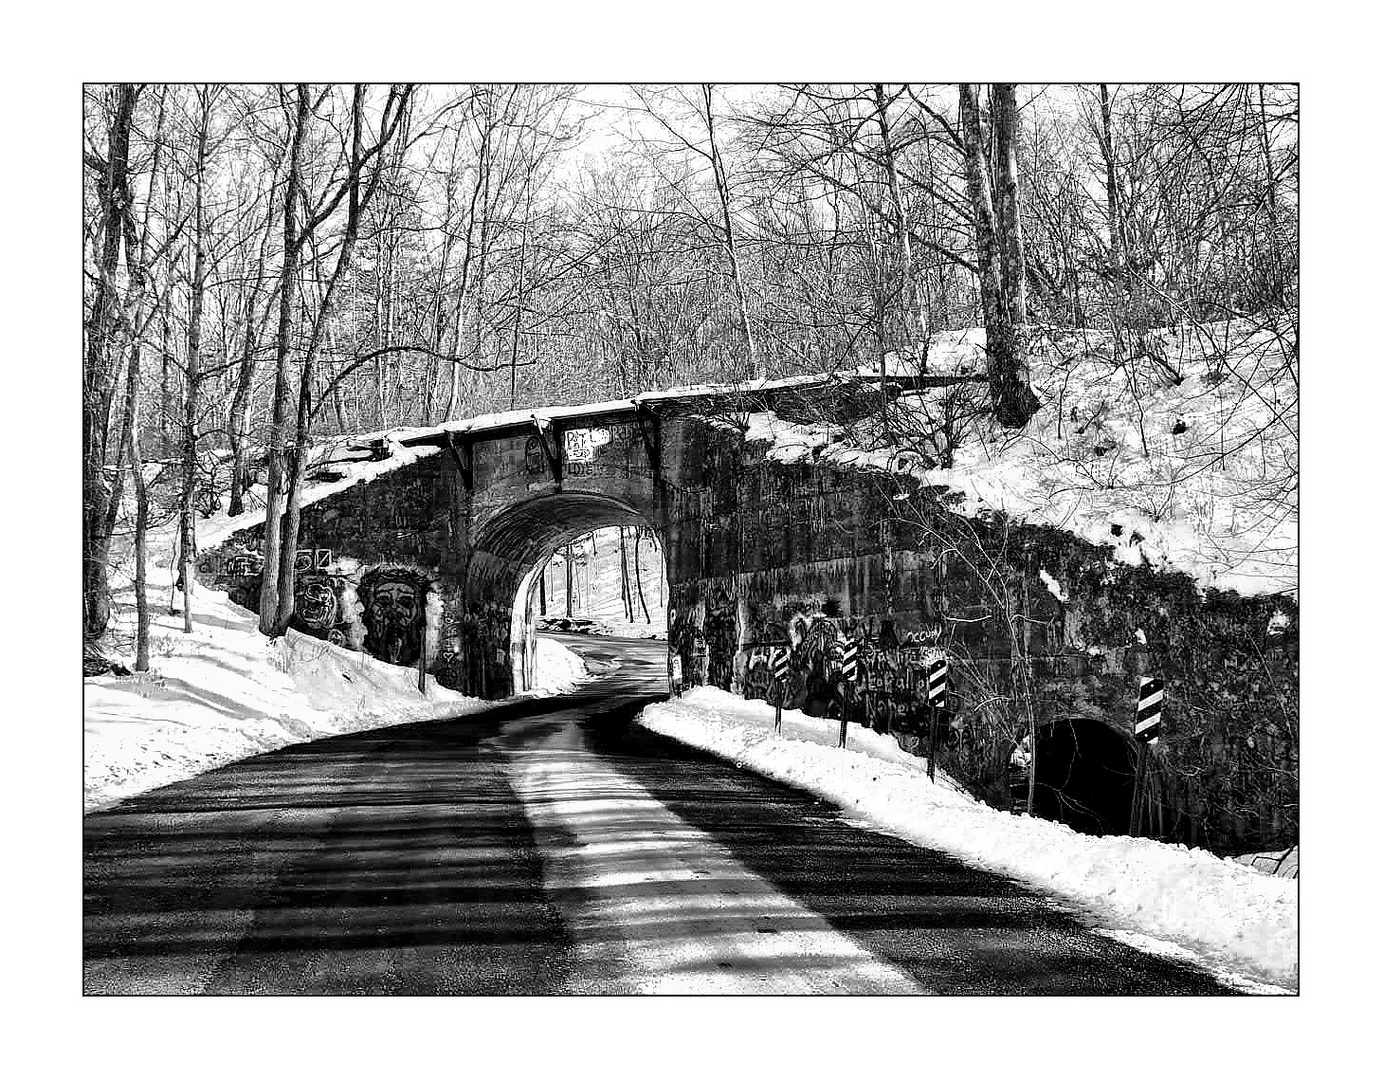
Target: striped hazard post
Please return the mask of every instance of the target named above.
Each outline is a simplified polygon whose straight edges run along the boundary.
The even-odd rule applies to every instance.
[[[949,671],[949,662],[943,657],[934,660],[928,667],[927,680],[927,700],[929,705],[937,709],[946,709],[946,694]]]
[[[1135,724],[1135,736],[1146,743],[1155,743],[1160,734],[1164,693],[1162,679],[1143,676],[1140,680],[1140,689]]]
[[[841,667],[843,678],[848,687],[842,695],[839,746],[844,749],[847,739],[847,727],[852,696],[849,689],[858,679],[859,674],[858,657],[859,644],[856,639],[847,637],[844,642]]]
[[[1157,743],[1161,729],[1164,695],[1163,680],[1155,677],[1140,677],[1138,701],[1135,716],[1134,732],[1137,743],[1137,759],[1130,816],[1129,836],[1136,836],[1140,834],[1143,805],[1146,800],[1146,777],[1148,747]]]
[[[845,680],[852,683],[858,681],[858,656],[859,644],[857,640],[852,638],[847,638],[844,644],[842,658],[842,673]]]
[[[934,782],[935,762],[937,754],[939,719],[942,712],[946,707],[947,700],[946,696],[949,671],[949,661],[943,655],[931,661],[927,668],[927,696],[929,731],[928,758],[928,779]]]
[[[771,676],[776,684],[774,732],[781,732],[782,708],[786,692],[786,681],[789,669],[790,655],[790,648],[785,647],[774,650],[771,656],[770,666]]]

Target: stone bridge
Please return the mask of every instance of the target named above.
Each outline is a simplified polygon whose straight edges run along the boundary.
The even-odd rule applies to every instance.
[[[337,460],[314,464],[299,542],[296,627],[398,664],[423,665],[443,686],[495,699],[532,685],[535,587],[542,565],[570,541],[602,526],[637,525],[655,529],[667,560],[669,645],[690,684],[709,683],[751,697],[768,696],[768,649],[793,644],[787,703],[822,716],[840,703],[839,650],[846,635],[862,642],[853,716],[916,747],[926,662],[939,646],[952,657],[952,751],[973,787],[1001,805],[1007,800],[1009,755],[1027,730],[1027,700],[1038,732],[1039,762],[1087,771],[1101,791],[1130,772],[1132,714],[1139,674],[1157,672],[1167,684],[1169,701],[1156,782],[1170,816],[1158,832],[1192,843],[1267,844],[1294,834],[1295,776],[1295,744],[1285,731],[1267,750],[1282,790],[1246,818],[1232,780],[1266,755],[1250,734],[1250,718],[1295,708],[1296,608],[1292,598],[1199,591],[1185,575],[1117,564],[1108,549],[1052,528],[953,515],[936,494],[870,460],[864,467],[833,447],[821,418],[843,423],[878,408],[879,380],[809,377],[758,385],[752,390],[712,389],[646,394],[632,400],[496,415],[339,444]],[[257,608],[263,524],[248,526],[198,561],[198,578]],[[778,423],[812,423],[815,435],[785,447],[764,436],[769,415]],[[374,477],[350,484],[351,470],[373,460]],[[1101,744],[1098,762],[1076,762]],[[1066,816],[1055,796],[1051,816]]]
[[[689,682],[753,688],[755,649],[794,640],[818,651],[818,675],[829,675],[829,645],[845,630],[902,644],[935,642],[941,633],[931,559],[924,550],[884,542],[879,525],[896,483],[880,488],[884,476],[817,467],[808,451],[790,465],[773,458],[771,441],[746,438],[747,417],[771,411],[783,421],[849,418],[877,406],[879,382],[814,378],[759,384],[755,389],[652,393],[633,400],[489,416],[424,430],[407,430],[352,445],[355,454],[386,458],[394,445],[413,452],[405,464],[303,506],[300,541],[299,626],[401,663],[416,663],[420,652],[440,683],[470,694],[500,698],[530,685],[534,637],[532,593],[543,564],[570,541],[595,529],[620,525],[652,526],[665,553],[669,591],[669,639]],[[200,577],[254,601],[262,526],[254,526],[202,559]],[[353,637],[348,622],[352,600],[364,609]],[[319,483],[333,479],[329,461],[308,474]],[[831,621],[830,633],[809,632],[820,617]]]

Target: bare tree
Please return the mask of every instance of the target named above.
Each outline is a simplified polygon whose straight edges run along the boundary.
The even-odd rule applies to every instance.
[[[218,88],[204,85],[196,88],[196,147],[193,162],[194,209],[193,216],[194,262],[189,284],[190,296],[185,374],[184,422],[182,444],[183,481],[179,519],[180,576],[183,594],[184,633],[193,632],[191,603],[194,586],[193,567],[196,555],[195,528],[196,497],[199,477],[198,454],[198,428],[201,384],[201,347],[202,313],[206,290],[208,241],[206,211],[206,179],[209,131]]]
[[[986,333],[986,347],[989,384],[996,418],[1005,427],[1023,428],[1040,406],[1029,386],[1024,348],[1010,301],[1016,289],[1021,294],[1021,281],[1015,284],[1004,274],[1003,249],[1006,242],[994,208],[990,179],[992,172],[986,153],[975,84],[960,84],[960,109],[965,142],[967,182],[972,210]],[[998,148],[999,157],[1007,156],[1012,149],[1004,145]],[[1006,134],[1012,138],[1012,125],[1006,125]]]
[[[385,168],[384,152],[395,135],[412,93],[412,86],[391,87],[381,111],[377,139],[367,147],[364,136],[366,87],[356,84],[350,108],[350,141],[343,178],[333,185],[318,205],[307,209],[301,230],[293,224],[297,194],[293,176],[299,175],[302,138],[309,123],[308,87],[299,83],[289,170],[289,195],[285,204],[285,266],[279,301],[287,314],[280,317],[280,377],[275,388],[275,432],[278,442],[271,450],[265,541],[265,569],[261,595],[260,630],[275,637],[284,633],[293,617],[296,548],[301,509],[300,496],[308,461],[314,368],[336,292],[349,269],[363,214],[378,190]],[[302,353],[295,423],[289,451],[287,360],[292,307],[287,297],[292,290],[297,254],[344,201],[346,208],[343,236],[322,299],[312,317],[308,342]],[[277,523],[271,533],[269,522]]]
[[[107,111],[104,154],[90,146],[83,155],[86,166],[94,174],[99,214],[93,228],[93,245],[99,249],[85,323],[86,339],[83,396],[83,604],[85,637],[94,638],[103,633],[110,619],[110,590],[108,572],[111,537],[107,522],[110,505],[110,487],[105,473],[110,415],[118,377],[120,354],[116,344],[120,326],[120,285],[118,277],[124,211],[130,200],[128,181],[130,136],[139,87],[123,83],[109,92],[112,99]]]

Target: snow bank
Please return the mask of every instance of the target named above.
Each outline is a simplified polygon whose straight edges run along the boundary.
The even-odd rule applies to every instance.
[[[194,593],[194,633],[182,633],[182,614],[172,615],[152,596],[150,671],[127,677],[103,676],[84,680],[85,810],[91,810],[262,752],[321,737],[422,720],[463,715],[489,709],[494,703],[443,689],[429,674],[426,697],[417,688],[417,673],[291,630],[283,639],[271,640],[259,635],[254,616],[229,602],[224,593],[202,589]],[[539,638],[536,662],[536,695],[563,692],[586,676],[581,660],[558,642]]]
[[[567,692],[590,676],[580,656],[555,640],[539,635],[536,640],[536,649],[534,661],[534,690],[529,694],[551,694]]]
[[[839,804],[870,827],[953,854],[973,864],[1011,876],[1083,904],[1128,940],[1152,936],[1190,950],[1215,969],[1249,973],[1295,987],[1297,971],[1297,882],[1269,877],[1204,851],[1140,838],[1087,836],[1055,822],[1004,813],[975,800],[938,771],[936,785],[926,781],[926,760],[904,753],[892,739],[851,725],[845,752],[836,747],[839,723],[784,710],[782,737],[772,734],[773,707],[708,687],[697,687],[678,699],[646,708],[639,720],[650,729],[711,752]],[[1237,986],[1269,990],[1241,978]]]

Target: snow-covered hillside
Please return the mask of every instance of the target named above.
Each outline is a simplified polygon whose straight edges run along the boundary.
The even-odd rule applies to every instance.
[[[786,462],[816,459],[910,474],[922,483],[959,493],[965,513],[1001,511],[1019,519],[1067,530],[1093,543],[1113,545],[1115,559],[1188,573],[1201,585],[1253,595],[1297,591],[1297,365],[1295,326],[1285,321],[1278,325],[1243,320],[1147,334],[1147,354],[1123,366],[1114,365],[1107,333],[1066,331],[1035,335],[1031,360],[1031,384],[1043,407],[1023,430],[1002,430],[984,417],[984,384],[907,395],[896,404],[890,427],[903,434],[902,447],[884,447],[875,416],[850,426],[790,423],[770,412],[748,416],[748,440],[769,443],[768,456]],[[930,343],[927,371],[943,375],[981,375],[984,371],[984,331],[939,332]],[[927,431],[947,409],[966,430],[949,468],[922,458],[935,447],[911,436]],[[893,355],[889,372],[911,374],[917,365]]]

